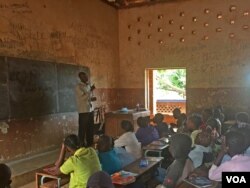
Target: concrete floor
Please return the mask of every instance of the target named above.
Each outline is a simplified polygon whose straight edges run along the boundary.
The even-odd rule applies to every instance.
[[[23,186],[19,187],[22,188],[35,188],[35,182],[36,181],[32,182]]]
[[[35,188],[35,182],[32,182],[28,184],[20,187],[18,188]],[[68,185],[66,185],[61,188],[68,188]]]
[[[46,166],[54,163],[57,159],[59,155],[60,150],[61,149],[57,148],[52,150],[36,154],[28,157],[24,157],[23,159],[16,160],[7,162],[6,164],[11,168],[12,174],[12,188],[35,188],[35,173],[39,171],[40,171],[40,169]],[[24,185],[26,186],[21,186]]]

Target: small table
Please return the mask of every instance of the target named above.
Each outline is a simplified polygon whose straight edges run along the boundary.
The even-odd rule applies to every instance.
[[[70,179],[69,175],[53,175],[48,172],[42,170],[36,173],[36,188],[44,188],[51,187],[56,184],[57,186],[57,188],[60,188],[61,186],[66,184],[69,183],[69,179]],[[53,181],[46,182],[45,183],[45,179],[50,179]],[[51,167],[53,165],[51,165],[43,168],[43,169]]]

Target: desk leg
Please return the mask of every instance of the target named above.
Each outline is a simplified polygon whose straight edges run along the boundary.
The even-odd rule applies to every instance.
[[[42,176],[40,181],[40,185],[43,185],[44,183],[44,179],[47,177],[43,176]]]
[[[57,179],[58,187],[59,188],[60,188],[61,184],[61,178],[59,178]]]
[[[57,178],[57,188],[60,188],[61,186],[61,178]],[[46,176],[41,176],[40,183],[40,185],[43,185],[44,183],[44,178],[45,180]],[[39,183],[39,179],[36,175],[37,186],[35,187],[38,188],[40,187],[38,181]]]
[[[36,188],[37,188],[41,187],[39,185],[39,176],[40,175],[36,174]]]

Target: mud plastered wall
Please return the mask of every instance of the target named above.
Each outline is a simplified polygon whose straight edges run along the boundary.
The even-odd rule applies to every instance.
[[[119,11],[119,34],[120,76],[121,80],[120,85],[124,94],[124,98],[131,102],[131,104],[144,99],[145,77],[145,68],[187,68],[187,104],[188,112],[197,111],[202,108],[207,107],[211,107],[217,104],[224,105],[227,112],[231,115],[236,111],[249,111],[250,104],[248,97],[250,90],[250,39],[249,35],[250,17],[250,1],[241,0],[237,1],[233,0],[205,0],[201,1],[197,0],[179,2],[177,3],[167,3]],[[130,93],[134,93],[132,98]]]
[[[119,73],[118,38],[118,18],[117,11],[98,0],[85,0],[81,1],[63,0],[59,1],[41,0],[36,1],[28,0],[0,0],[0,55],[50,61],[60,63],[77,64],[89,67],[91,72],[91,82],[96,84],[97,89],[95,93],[99,101],[94,105],[104,105],[112,109],[116,104],[117,88],[117,78]],[[24,120],[8,120],[1,123],[0,141],[1,159],[5,160],[10,159],[52,147],[60,144],[66,134],[77,132],[77,113],[69,113],[65,114],[56,114],[44,117],[26,119]]]

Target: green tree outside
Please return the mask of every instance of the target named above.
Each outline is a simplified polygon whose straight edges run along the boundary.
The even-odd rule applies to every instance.
[[[181,97],[186,98],[186,70],[184,69],[171,69],[169,70],[157,70],[156,73],[156,88],[159,89],[167,91],[165,92],[172,91],[178,93]]]

